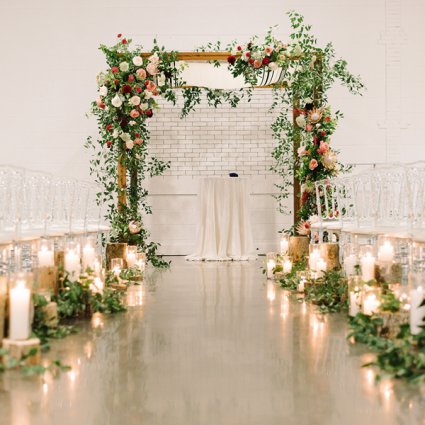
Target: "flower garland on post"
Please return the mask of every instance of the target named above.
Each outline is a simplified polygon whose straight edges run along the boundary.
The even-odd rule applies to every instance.
[[[151,210],[146,201],[148,193],[140,184],[146,175],[153,176],[160,175],[169,167],[169,163],[148,156],[147,144],[149,139],[147,122],[153,115],[158,106],[156,99],[160,95],[171,101],[175,101],[175,94],[171,89],[171,78],[178,76],[178,71],[175,67],[175,52],[167,53],[155,43],[152,53],[149,57],[142,57],[142,47],[129,48],[131,42],[119,34],[117,43],[113,47],[100,46],[100,50],[105,54],[109,68],[97,76],[98,90],[98,97],[91,107],[91,113],[97,117],[98,127],[100,137],[96,143],[89,137],[85,146],[93,150],[94,156],[91,162],[91,171],[105,190],[99,194],[98,202],[108,204],[107,218],[111,223],[111,241],[137,245],[146,252],[150,261],[156,266],[164,266],[168,264],[156,255],[158,244],[148,241],[149,233],[143,226],[142,213],[150,214]]]
[[[268,32],[263,42],[259,44],[257,36],[244,45],[234,42],[227,47],[233,52],[228,59],[229,69],[235,77],[242,75],[246,82],[254,86],[260,81],[272,81],[270,86],[273,90],[274,101],[270,109],[280,111],[272,126],[273,135],[277,142],[272,154],[275,162],[271,169],[280,176],[281,182],[275,186],[280,190],[276,198],[279,203],[279,210],[283,213],[289,213],[284,203],[289,196],[292,187],[294,191],[294,227],[291,232],[306,235],[309,231],[309,218],[317,212],[316,198],[313,194],[315,181],[331,177],[347,169],[337,162],[337,151],[330,147],[330,136],[334,133],[338,120],[343,115],[337,111],[333,116],[327,101],[327,92],[336,81],[347,87],[351,93],[360,94],[363,88],[360,78],[351,74],[347,69],[347,62],[341,59],[335,60],[335,52],[331,42],[323,48],[318,47],[316,38],[311,34],[311,25],[305,25],[303,16],[292,11],[288,13],[292,29],[289,43],[284,43],[273,36],[273,27]],[[268,75],[274,72],[280,73],[276,82]]]

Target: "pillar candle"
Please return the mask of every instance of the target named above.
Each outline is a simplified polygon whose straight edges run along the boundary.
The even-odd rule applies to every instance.
[[[297,291],[300,292],[304,292],[305,288],[305,278],[301,278],[301,279],[297,286]]]
[[[355,268],[358,263],[358,261],[356,255],[352,254],[349,254],[344,260],[344,270],[346,274],[346,276],[350,276],[355,275],[356,270],[355,269]]]
[[[282,238],[280,241],[280,249],[281,255],[287,255],[289,247],[289,242],[287,238]]]
[[[310,269],[316,271],[317,269],[317,262],[320,258],[320,254],[318,250],[313,250],[310,255],[309,258],[309,265]]]
[[[48,247],[43,245],[38,252],[38,263],[40,267],[49,267],[54,266],[54,255],[53,250],[48,249]]]
[[[94,265],[96,257],[95,248],[90,244],[88,244],[84,246],[83,251],[83,255],[82,260],[83,264],[83,268],[84,272],[87,268],[94,270]]]
[[[357,315],[360,311],[360,307],[361,293],[358,291],[350,291],[349,308],[349,316],[353,317]]]
[[[394,248],[392,244],[388,241],[385,241],[384,244],[379,247],[378,252],[378,262],[383,263],[392,263],[394,258]]]
[[[273,277],[273,271],[275,267],[275,261],[270,259],[267,263],[267,277],[268,279],[272,279]]]
[[[320,256],[318,260],[317,259],[317,263],[316,267],[318,272],[318,276],[316,277],[322,277],[324,273],[327,269],[327,264]]]
[[[286,259],[283,264],[283,272],[286,273],[290,273],[292,270],[292,264],[291,260],[287,259]]]
[[[24,340],[29,338],[31,329],[30,328],[30,301],[31,297],[30,293],[30,289],[25,286],[26,282],[23,280],[18,280],[15,287],[10,289],[10,316],[9,339],[14,340]]]
[[[360,260],[361,269],[362,275],[362,280],[366,282],[374,279],[375,277],[375,257],[373,257],[370,253],[366,253]]]
[[[127,255],[127,263],[128,267],[133,267],[136,263],[136,253],[132,252],[128,252]]]
[[[80,258],[78,254],[72,249],[65,254],[65,264],[64,266],[66,271],[75,277],[79,277],[81,269],[80,262]]]
[[[424,299],[425,294],[424,287],[420,286],[410,291],[410,296],[411,300],[410,305],[411,305],[410,312],[410,329],[412,334],[416,334],[420,333],[422,329],[419,327],[424,325],[425,310],[425,306],[419,307]]]
[[[376,312],[377,312],[380,304],[380,302],[376,294],[367,294],[363,302],[363,313],[366,315],[371,315]]]

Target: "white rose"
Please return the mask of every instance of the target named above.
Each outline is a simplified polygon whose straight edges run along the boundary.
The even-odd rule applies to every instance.
[[[147,99],[149,99],[153,97],[153,93],[151,91],[145,90],[144,92],[146,100]]]
[[[306,121],[304,115],[300,115],[296,118],[296,122],[299,127],[304,128],[306,125]]]
[[[106,96],[108,91],[107,87],[105,86],[101,86],[99,89],[99,94],[102,96]]]
[[[132,126],[136,125],[136,122],[132,120],[132,121],[129,122],[129,125]]]
[[[155,52],[155,54],[149,57],[149,61],[152,63],[156,63],[156,65],[159,61],[159,58],[157,54]]]
[[[113,106],[115,106],[117,108],[121,107],[122,103],[122,101],[119,95],[117,93],[112,100],[111,102]]]
[[[126,148],[128,149],[132,149],[134,146],[134,142],[132,140],[128,140],[127,142],[126,140]]]
[[[121,62],[119,65],[120,70],[123,72],[127,72],[129,69],[129,64],[126,62]]]
[[[113,138],[115,138],[115,140],[118,136],[119,135],[118,130],[115,129],[112,134]]]
[[[135,95],[136,96],[131,97],[129,100],[129,101],[132,105],[137,106],[139,105],[141,101],[140,97]]]
[[[143,111],[148,109],[149,107],[148,103],[141,103],[139,106],[142,111],[143,109]]]
[[[275,62],[271,62],[268,66],[270,70],[275,71],[279,68],[278,64]]]
[[[125,142],[131,141],[131,137],[129,133],[127,133],[123,132],[122,134],[121,132],[120,138]]]
[[[143,62],[143,59],[139,56],[135,56],[132,61],[135,66],[142,66]]]
[[[298,57],[296,56],[300,56],[302,53],[302,49],[300,45],[298,44],[293,48],[292,53],[292,55]]]

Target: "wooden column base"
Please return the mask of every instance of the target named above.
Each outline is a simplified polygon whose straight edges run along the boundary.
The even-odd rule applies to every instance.
[[[111,260],[115,258],[120,258],[124,260],[124,268],[127,268],[126,255],[127,257],[127,243],[108,243],[106,247],[106,269],[109,270],[111,269]]]
[[[289,255],[294,262],[299,261],[304,257],[308,256],[309,252],[309,238],[306,236],[291,236],[289,239]]]
[[[31,366],[40,364],[41,358],[40,351],[40,340],[36,338],[25,340],[19,340],[3,339],[2,348],[8,351],[7,355],[3,356],[3,363],[7,364],[10,358],[21,360],[23,356],[27,355],[31,350],[36,349],[36,353],[25,360],[25,364]]]

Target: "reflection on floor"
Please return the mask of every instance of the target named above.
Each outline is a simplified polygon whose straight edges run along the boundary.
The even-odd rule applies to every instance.
[[[90,323],[83,325],[80,333],[54,343],[49,358],[59,358],[74,368],[55,380],[51,377],[24,379],[17,373],[9,373],[0,378],[0,425],[54,424],[109,425],[137,424],[164,425],[278,425],[424,424],[425,412],[424,389],[399,383],[384,382],[377,386],[374,382],[374,371],[359,367],[371,357],[360,346],[351,346],[345,341],[346,320],[343,315],[316,315],[314,309],[271,283],[267,283],[260,270],[261,262],[237,263],[194,263],[174,258],[170,271],[152,271],[144,285],[131,288],[128,293],[129,312],[111,317],[96,314]]]

